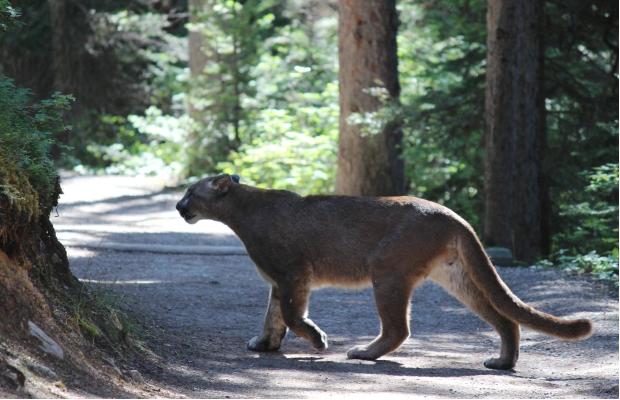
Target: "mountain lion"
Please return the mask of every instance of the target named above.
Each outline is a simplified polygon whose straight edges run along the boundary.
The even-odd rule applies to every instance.
[[[201,180],[191,186],[176,207],[185,220],[192,224],[202,219],[212,219],[225,223],[239,236],[260,273],[272,286],[262,334],[251,339],[247,346],[252,351],[273,351],[279,348],[288,328],[318,349],[326,349],[328,345],[326,335],[307,315],[309,293],[314,288],[326,285],[352,287],[372,285],[381,325],[380,335],[367,345],[354,347],[347,352],[348,358],[374,360],[394,350],[409,337],[409,307],[412,290],[426,278],[436,282],[491,325],[501,337],[500,357],[486,360],[485,367],[496,369],[512,369],[519,355],[520,324],[563,339],[579,339],[589,336],[593,327],[588,319],[565,320],[542,312],[522,302],[505,284],[490,261],[471,226],[453,211],[436,203],[413,197],[395,197],[301,196],[285,190],[264,190],[241,184],[237,175],[224,174]]]

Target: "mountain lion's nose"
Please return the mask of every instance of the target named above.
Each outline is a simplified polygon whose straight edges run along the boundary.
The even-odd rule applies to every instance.
[[[179,211],[181,211],[182,207],[183,209],[182,202],[183,201],[179,201],[176,205],[176,209]]]

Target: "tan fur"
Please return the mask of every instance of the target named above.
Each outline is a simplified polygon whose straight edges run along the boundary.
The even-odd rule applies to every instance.
[[[358,198],[342,196],[315,196],[301,197],[291,192],[259,189],[235,183],[227,174],[202,180],[191,187],[176,207],[190,224],[204,218],[221,220],[234,230],[244,243],[259,272],[272,286],[263,333],[248,342],[248,348],[257,351],[278,350],[288,327],[320,350],[328,347],[326,335],[307,315],[309,293],[312,289],[327,285],[350,287],[372,285],[381,324],[380,335],[368,345],[355,347],[347,352],[348,358],[375,359],[394,350],[409,337],[409,310],[411,293],[419,283],[428,278],[440,285],[492,326],[502,338],[500,357],[485,361],[488,368],[507,369],[514,367],[519,354],[519,324],[565,339],[576,339],[588,336],[592,330],[590,320],[563,320],[530,307],[517,298],[500,278],[471,227],[459,216],[443,206],[413,197],[373,198]]]

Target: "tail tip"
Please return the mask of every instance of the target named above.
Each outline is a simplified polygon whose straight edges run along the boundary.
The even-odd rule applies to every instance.
[[[574,321],[573,326],[573,335],[572,335],[574,339],[584,339],[592,335],[593,327],[591,320],[587,319],[579,319]]]

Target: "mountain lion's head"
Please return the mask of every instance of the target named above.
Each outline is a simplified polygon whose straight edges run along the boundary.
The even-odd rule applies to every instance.
[[[219,204],[230,189],[231,185],[239,183],[239,175],[222,174],[212,177],[207,177],[193,184],[189,187],[181,200],[177,203],[176,208],[187,223],[193,224],[202,219],[212,219],[215,217]]]

